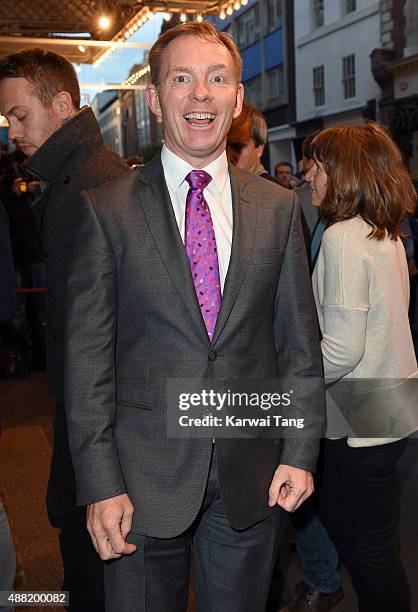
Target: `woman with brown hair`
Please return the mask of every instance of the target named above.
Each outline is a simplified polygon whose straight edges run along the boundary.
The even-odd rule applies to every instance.
[[[324,369],[327,382],[348,387],[361,379],[407,379],[416,373],[417,367],[408,319],[409,284],[407,264],[399,229],[400,222],[415,209],[415,192],[399,151],[385,131],[373,122],[365,125],[330,128],[318,134],[312,144],[315,164],[306,177],[312,184],[312,204],[321,206],[321,214],[327,224],[313,276],[313,286],[321,332]],[[374,415],[360,414],[372,427],[350,429],[353,409],[349,390],[344,407],[349,427],[341,432],[332,431],[325,442],[324,469],[321,498],[321,518],[349,571],[359,602],[359,612],[407,612],[409,608],[407,581],[397,548],[395,467],[407,444],[406,436],[418,427],[418,417],[409,415],[410,430],[396,437],[389,429],[372,437]],[[332,408],[328,403],[329,421],[333,420]]]

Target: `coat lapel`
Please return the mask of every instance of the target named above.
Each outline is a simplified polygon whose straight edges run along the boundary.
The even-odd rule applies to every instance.
[[[198,302],[190,271],[189,263],[177,223],[166,184],[160,157],[158,155],[151,163],[139,170],[140,179],[147,185],[147,192],[142,192],[140,202],[158,250],[169,275],[181,298],[191,315],[200,336],[209,345],[209,340]],[[252,253],[256,224],[256,207],[253,199],[249,200],[246,195],[246,186],[250,179],[244,174],[230,165],[229,169],[231,182],[233,214],[233,231],[231,256],[224,287],[221,309],[218,316],[211,345],[214,345],[227,322],[245,277]]]
[[[219,313],[211,345],[215,344],[227,322],[246,274],[251,257],[254,240],[256,224],[256,208],[255,201],[247,199],[246,187],[249,181],[247,176],[230,165],[229,170],[231,183],[233,214],[233,231],[231,257],[224,287],[221,309]]]
[[[140,179],[147,185],[147,190],[141,190],[141,197],[140,201],[155,243],[167,271],[183,302],[188,309],[199,333],[203,340],[209,345],[209,340],[199,306],[184,245],[180,234],[167,187],[159,154],[152,162],[139,170]]]

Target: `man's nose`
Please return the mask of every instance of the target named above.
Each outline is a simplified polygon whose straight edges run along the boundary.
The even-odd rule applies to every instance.
[[[22,130],[19,126],[17,122],[13,121],[9,121],[9,123],[8,136],[9,140],[17,140],[22,138],[23,136]]]
[[[198,100],[205,100],[209,98],[210,98],[210,94],[209,89],[207,83],[205,79],[198,79],[194,82],[194,86],[192,90],[192,97]]]

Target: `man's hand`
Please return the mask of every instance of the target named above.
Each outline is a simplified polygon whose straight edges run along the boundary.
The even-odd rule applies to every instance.
[[[299,468],[282,464],[276,469],[269,491],[269,506],[273,507],[276,503],[289,512],[295,511],[312,493],[314,489],[313,478],[311,473]]]
[[[133,512],[133,507],[127,494],[123,494],[95,503],[87,506],[87,528],[89,532],[96,550],[100,554],[101,559],[106,560],[118,558],[125,554],[131,554],[136,551],[136,546],[126,542],[126,538],[131,529]]]

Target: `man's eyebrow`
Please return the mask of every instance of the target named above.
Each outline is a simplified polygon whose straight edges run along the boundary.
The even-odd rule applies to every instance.
[[[173,66],[169,68],[169,72],[184,72],[191,73],[194,71],[192,67],[188,66]],[[215,70],[224,70],[228,68],[229,67],[225,64],[210,64],[207,68],[207,72],[211,72]]]
[[[0,113],[0,114],[6,117],[9,115],[10,115],[19,110],[23,110],[26,111],[27,109],[25,106],[21,105],[16,105],[7,111],[3,112]]]

